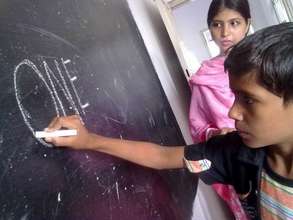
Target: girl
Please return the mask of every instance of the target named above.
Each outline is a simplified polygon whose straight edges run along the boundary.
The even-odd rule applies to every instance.
[[[213,39],[220,49],[220,55],[209,60],[204,61],[197,73],[193,75],[190,81],[190,85],[192,90],[192,95],[189,115],[191,135],[195,143],[207,140],[211,136],[219,134],[224,134],[234,130],[234,121],[228,117],[228,111],[232,105],[234,100],[234,96],[229,87],[228,75],[224,70],[224,60],[231,47],[243,39],[248,33],[251,18],[249,4],[247,0],[213,0],[209,8],[207,20],[208,26]],[[247,219],[245,214],[242,208],[236,193],[232,186],[217,184],[212,185],[216,191],[226,202],[232,211],[236,219]]]

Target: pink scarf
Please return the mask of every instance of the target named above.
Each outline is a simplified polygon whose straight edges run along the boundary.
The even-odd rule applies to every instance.
[[[192,95],[190,107],[190,112],[189,117],[191,133],[193,138],[195,142],[203,141],[205,135],[206,129],[211,128],[234,127],[234,121],[228,117],[228,112],[234,101],[234,96],[229,87],[229,81],[228,74],[224,70],[224,63],[225,57],[219,56],[203,62],[200,68],[197,73],[193,75],[189,83],[192,91]]]

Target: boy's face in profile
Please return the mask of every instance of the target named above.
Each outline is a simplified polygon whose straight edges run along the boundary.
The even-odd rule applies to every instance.
[[[256,73],[253,71],[239,78],[230,74],[230,86],[235,95],[235,101],[229,112],[229,117],[235,120],[235,126],[245,144],[252,148],[256,148],[271,145],[285,146],[293,143],[293,103],[291,102],[284,104],[283,98],[275,95],[263,87],[257,82]]]

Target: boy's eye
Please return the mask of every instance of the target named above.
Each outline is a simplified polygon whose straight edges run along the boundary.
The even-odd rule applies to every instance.
[[[242,99],[243,103],[248,104],[246,105],[251,105],[255,102],[254,101],[251,97],[247,96],[243,96]]]
[[[246,95],[236,94],[235,95],[235,100],[238,100],[239,102],[244,104],[245,105],[251,105],[255,103],[255,100],[252,98]]]

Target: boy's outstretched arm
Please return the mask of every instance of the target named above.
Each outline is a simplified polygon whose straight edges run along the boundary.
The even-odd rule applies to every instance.
[[[74,115],[72,116],[54,118],[45,131],[54,131],[62,128],[75,129],[77,130],[77,135],[68,137],[60,137],[46,138],[45,140],[56,146],[64,146],[76,149],[94,150],[116,156],[135,163],[144,166],[156,169],[164,169],[183,168],[184,164],[183,160],[184,154],[184,146],[172,147],[165,147],[155,144],[146,142],[132,141],[109,138],[92,133],[89,132],[83,125],[79,117],[79,116]]]

